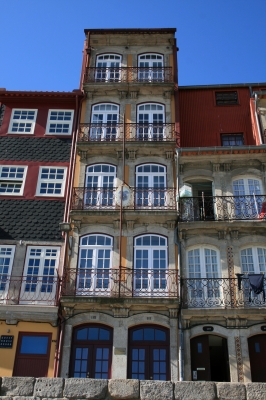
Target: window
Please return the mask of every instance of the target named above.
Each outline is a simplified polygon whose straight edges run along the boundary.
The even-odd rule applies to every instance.
[[[104,235],[96,234],[94,235],[89,235],[81,238],[79,256],[77,287],[77,294],[84,295],[90,295],[110,292],[110,271],[112,267],[112,260],[113,240],[111,237]]]
[[[119,127],[118,123],[119,117],[119,106],[112,104],[100,104],[92,107],[91,126],[90,136],[90,140],[105,141],[116,140],[119,136]]]
[[[24,187],[26,175],[27,167],[25,166],[11,166],[3,165],[1,166],[0,167],[0,195],[22,195]]]
[[[74,112],[73,110],[49,110],[48,118],[47,123],[46,130],[46,134],[57,135],[71,135],[72,131],[73,118]]]
[[[134,249],[134,286],[135,294],[143,296],[143,295],[152,296],[160,295],[160,292],[165,292],[170,289],[167,284],[168,256],[167,258],[167,238],[157,235],[144,235],[139,237],[135,238]]]
[[[11,274],[12,267],[15,249],[15,246],[11,246],[5,245],[7,246],[0,246],[0,300],[5,300],[7,295],[9,284],[9,278]]]
[[[82,326],[74,329],[73,336],[72,351],[72,355],[70,363],[70,377],[81,378],[110,379],[111,375],[112,348],[113,340],[113,332],[111,328],[103,325],[90,325]]]
[[[158,54],[146,54],[138,56],[139,78],[139,80],[144,81],[151,82],[158,81],[162,82],[164,78],[163,73],[163,56]]]
[[[85,193],[84,204],[85,208],[96,207],[114,207],[114,192],[115,188],[114,186],[116,178],[116,167],[111,165],[105,164],[95,164],[87,167],[86,174]]]
[[[164,166],[153,164],[144,164],[136,168],[136,184],[137,188],[136,193],[136,206],[141,208],[145,207],[149,208],[158,207],[162,207],[166,206],[167,202],[166,196],[166,167]]]
[[[60,197],[64,196],[64,192],[66,177],[67,168],[63,167],[40,167],[36,196],[55,196]]]
[[[97,56],[96,67],[95,80],[98,82],[119,82],[121,79],[121,58],[123,58],[119,55],[111,54],[104,54],[106,55],[101,55]]]
[[[250,247],[242,250],[241,251],[241,260],[242,272],[244,273],[248,273],[252,274],[257,273],[266,273],[266,248],[260,247]]]
[[[169,350],[170,344],[169,330],[162,327],[152,325],[140,326],[129,329],[128,376],[129,379],[151,380],[159,380],[163,381],[170,380],[169,361]]]
[[[37,113],[37,109],[13,109],[10,121],[8,133],[19,134],[33,134],[34,132],[35,124]]]
[[[244,138],[243,133],[238,133],[240,134],[222,134],[221,137],[222,146],[239,146],[244,145]]]
[[[148,141],[151,140],[162,140],[165,138],[164,125],[165,120],[164,117],[164,106],[159,104],[152,103],[150,104],[143,104],[138,106],[138,113],[137,117],[138,125],[138,140]]]
[[[27,249],[26,259],[24,269],[24,275],[20,299],[20,303],[32,303],[30,302],[39,303],[53,303],[55,299],[57,283],[57,274],[59,259],[60,247],[55,247],[29,246]]]
[[[233,181],[234,208],[235,212],[235,217],[241,219],[248,219],[259,218],[261,213],[263,204],[264,196],[261,195],[262,192],[261,187],[261,181],[257,179],[251,178],[243,178]]]
[[[217,105],[235,105],[239,104],[238,101],[238,95],[237,91],[224,91],[222,92],[215,92],[216,104]]]
[[[220,279],[221,277],[218,252],[214,248],[201,247],[192,249],[187,252],[188,280],[188,299],[194,303],[190,306],[198,306],[198,301],[202,307],[207,306],[207,307],[221,305],[219,299],[221,297],[220,288]]]

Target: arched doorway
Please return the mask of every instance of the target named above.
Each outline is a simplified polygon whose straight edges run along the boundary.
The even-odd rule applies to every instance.
[[[228,354],[227,341],[226,339],[216,335],[202,335],[191,339],[191,362],[192,380],[197,381],[208,381],[229,382],[230,378]]]
[[[129,341],[128,364],[128,379],[153,380],[161,380],[163,381],[170,380],[169,353],[169,330],[159,326],[151,325],[141,326],[135,327],[129,330]]]
[[[256,335],[249,338],[248,341],[250,363],[252,382],[266,382],[266,335],[261,333],[260,335]]]
[[[83,325],[75,328],[73,332],[72,347],[70,365],[70,377],[85,378],[110,379],[111,375],[112,350],[113,338],[113,333],[112,329],[106,326],[98,324]]]

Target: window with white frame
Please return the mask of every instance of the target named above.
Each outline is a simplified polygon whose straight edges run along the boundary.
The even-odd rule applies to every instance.
[[[96,81],[105,82],[111,81],[112,82],[116,82],[121,80],[121,73],[120,69],[121,65],[121,61],[122,57],[120,55],[112,54],[103,54],[105,55],[101,55],[97,56],[96,67],[96,72],[95,77]]]
[[[37,189],[36,195],[41,196],[53,196],[60,197],[64,196],[64,191],[66,179],[67,167],[50,167],[40,167],[39,174]]]
[[[37,113],[38,109],[14,109],[13,108],[9,126],[8,133],[19,134],[33,134],[34,132],[35,125]]]
[[[114,201],[116,174],[116,167],[112,165],[106,164],[95,164],[87,167],[86,172],[85,191],[84,204],[86,208],[95,207],[114,207]]]
[[[164,78],[163,73],[163,55],[150,53],[151,54],[146,54],[140,55],[138,56],[139,78],[140,80],[145,81],[151,82],[154,81],[163,81]]]
[[[0,245],[0,300],[6,300],[6,297],[9,285],[9,276],[10,278],[12,268],[15,250],[15,246],[6,245],[2,245],[1,247]]]
[[[0,166],[0,195],[22,195],[25,183],[27,168],[26,166],[13,166],[4,165]]]
[[[137,107],[137,111],[138,133],[137,131],[138,140],[148,141],[151,140],[157,140],[159,141],[165,139],[165,110],[164,105],[153,103],[148,103],[146,104],[142,104]]]
[[[156,164],[144,164],[136,167],[136,184],[137,188],[136,193],[136,203],[137,207],[163,207],[166,203],[166,190],[165,192],[166,184],[166,167],[162,165]]]
[[[244,177],[233,181],[233,186],[234,204],[236,217],[240,219],[247,219],[258,218],[261,212],[262,208],[262,204],[264,200],[264,196],[262,196],[262,187],[260,179],[254,179],[254,177]]]
[[[159,235],[143,235],[136,238],[134,242],[134,286],[135,294],[144,295],[156,295],[156,293],[168,290],[167,289],[167,275],[168,266],[167,243],[167,238]]]
[[[220,292],[219,279],[221,275],[219,260],[219,255],[217,250],[213,248],[209,247],[199,247],[191,249],[187,253],[188,281],[188,291],[189,297],[194,299],[197,298],[205,299],[210,298],[216,298],[220,297]]]
[[[27,249],[26,259],[24,269],[23,285],[21,290],[20,301],[23,302],[42,302],[53,301],[55,297],[57,284],[57,273],[59,261],[60,247],[29,246]]]
[[[119,106],[111,103],[107,103],[105,104],[97,104],[92,107],[91,122],[90,136],[90,140],[109,141],[116,140],[119,136]]]
[[[72,131],[73,120],[74,112],[73,110],[49,110],[47,123],[46,130],[46,134],[55,135],[71,135]]]
[[[241,262],[242,272],[244,273],[248,273],[252,274],[257,273],[266,273],[266,248],[264,247],[247,247],[249,248],[242,249],[240,253],[241,253]]]
[[[96,292],[110,292],[110,271],[112,267],[113,238],[109,236],[101,234],[93,234],[82,237],[80,243],[77,286],[77,292],[84,295]]]

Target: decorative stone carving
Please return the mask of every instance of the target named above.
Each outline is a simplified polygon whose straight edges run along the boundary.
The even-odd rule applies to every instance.
[[[169,309],[169,317],[171,318],[175,318],[175,320],[178,316],[178,309]]]
[[[121,160],[123,156],[123,152],[119,150],[118,152],[117,150],[117,159],[120,160]]]
[[[127,308],[114,307],[112,308],[113,314],[113,316],[116,318],[127,318],[129,314],[129,309]]]
[[[224,163],[224,171],[227,172],[231,171],[231,163]]]
[[[226,234],[227,234],[226,230],[222,230],[224,231],[218,231],[218,239],[221,240],[225,240],[226,238]]]
[[[127,152],[129,160],[135,160],[136,158],[136,150],[128,150],[128,152]]]
[[[187,235],[186,230],[183,230],[179,231],[179,239],[182,240],[186,240],[187,239]]]
[[[239,231],[237,230],[232,230],[230,233],[231,239],[238,240],[239,238]]]
[[[81,220],[72,220],[71,222],[73,225],[73,229],[75,229],[79,232],[80,232],[81,226]]]
[[[238,381],[240,382],[244,382],[243,362],[242,355],[240,337],[238,336],[236,337],[235,337],[236,355],[237,367],[238,377]]]
[[[165,99],[171,99],[172,91],[164,91],[163,95]]]
[[[166,220],[167,225],[167,229],[169,230],[173,230],[175,228],[175,224],[176,222],[172,220],[168,220],[167,222]]]
[[[118,91],[119,97],[120,99],[124,99],[128,97],[128,92],[126,91]]]
[[[174,156],[174,155],[173,151],[166,151],[165,153],[166,159],[170,159],[173,160]]]
[[[133,230],[134,228],[134,220],[127,220],[126,224],[127,222],[127,229],[129,230]]]
[[[220,172],[220,164],[218,163],[213,163],[213,172]]]
[[[118,229],[119,227],[120,221],[119,220],[115,220],[113,223],[113,227],[114,229]]]
[[[90,91],[86,91],[85,94],[86,94],[86,98],[89,100],[93,100],[94,94],[94,92]]]
[[[88,152],[89,151],[85,150],[78,149],[78,154],[80,157],[80,161],[86,161],[88,157]]]
[[[130,98],[133,99],[137,99],[138,97],[139,92],[137,91],[130,91],[129,95],[130,93]]]

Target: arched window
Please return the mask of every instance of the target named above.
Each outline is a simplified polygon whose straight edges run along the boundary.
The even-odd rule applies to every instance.
[[[233,188],[234,202],[236,218],[239,219],[250,219],[259,218],[262,211],[264,196],[262,196],[262,188],[261,181],[252,177],[238,179],[233,181]]]
[[[145,140],[143,141],[152,140],[150,141],[163,140],[165,137],[165,110],[164,105],[153,103],[149,103],[138,105],[137,111],[138,133],[138,140]]]
[[[85,190],[84,207],[85,209],[93,207],[107,207],[114,208],[114,195],[116,175],[116,167],[112,165],[106,164],[95,164],[87,167],[86,172]]]
[[[167,240],[164,236],[155,235],[145,235],[135,238],[134,245],[134,289],[135,295],[146,296],[159,296],[163,295],[167,296],[167,294],[170,289],[170,285],[167,279],[168,262],[167,249]]]
[[[83,295],[106,294],[110,292],[110,271],[112,267],[113,238],[109,236],[100,234],[91,234],[81,238],[79,252],[77,290],[77,295]]]
[[[153,380],[161,380],[163,381],[170,380],[169,355],[169,344],[170,340],[169,335],[169,330],[159,326],[149,325],[145,326],[140,326],[129,329],[129,345],[128,368],[128,379]]]
[[[118,123],[119,119],[119,106],[115,104],[109,103],[105,103],[101,104],[97,104],[92,107],[91,123],[90,136],[90,140],[104,141],[115,140],[119,137],[119,130],[118,132],[119,127]]]
[[[73,332],[72,351],[70,365],[70,377],[81,378],[110,379],[111,375],[112,350],[113,338],[113,333],[112,329],[106,326],[98,324],[91,325],[87,325],[75,328]]]
[[[163,56],[159,54],[149,53],[145,54],[143,54],[138,56],[139,78],[139,80],[148,82],[152,82],[157,81],[161,82],[164,80],[163,69]]]
[[[119,82],[121,79],[121,61],[122,57],[120,55],[114,54],[103,54],[105,55],[101,55],[97,56],[96,63],[96,69],[95,80],[98,82]]]
[[[188,280],[186,281],[188,297],[188,301],[191,307],[198,307],[196,306],[204,307],[219,306],[223,305],[221,278],[221,273],[220,268],[218,251],[210,247],[199,247],[189,250],[187,254]]]
[[[154,208],[167,206],[166,185],[166,167],[158,164],[144,164],[136,167],[136,185],[137,189],[136,194],[136,206],[139,207]]]

